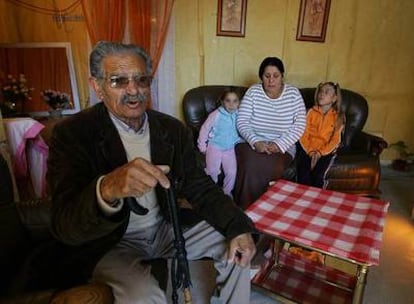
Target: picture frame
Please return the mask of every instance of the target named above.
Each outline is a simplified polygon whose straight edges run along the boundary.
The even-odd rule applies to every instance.
[[[40,90],[51,89],[63,92],[70,94],[73,107],[63,110],[63,115],[69,115],[74,114],[80,111],[81,107],[72,51],[71,43],[65,42],[28,42],[24,43],[0,43],[0,71],[16,75],[20,72],[30,79],[30,85],[35,87],[37,94],[32,94],[31,109],[27,109],[23,112],[33,117],[42,117],[49,116],[48,107],[40,94]],[[56,67],[66,72],[57,73]],[[59,77],[52,76],[59,74]],[[40,70],[39,65],[43,67]],[[15,70],[20,67],[21,69]]]
[[[296,40],[302,41],[321,42],[325,41],[328,20],[331,0],[301,0],[299,14],[297,31]]]
[[[241,37],[245,37],[246,16],[247,4],[247,0],[218,0],[217,28],[216,36]]]

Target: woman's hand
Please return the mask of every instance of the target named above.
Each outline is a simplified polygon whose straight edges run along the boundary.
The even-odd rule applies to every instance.
[[[267,150],[267,143],[263,141],[259,141],[255,143],[254,144],[255,150],[260,153],[265,153],[269,154]]]
[[[268,150],[273,154],[277,153],[281,153],[281,151],[277,144],[273,142],[269,142],[271,143],[268,143]]]
[[[282,152],[280,150],[276,143],[272,142],[260,141],[254,144],[254,146],[257,152],[261,153],[265,153],[269,155],[271,154],[280,153]]]

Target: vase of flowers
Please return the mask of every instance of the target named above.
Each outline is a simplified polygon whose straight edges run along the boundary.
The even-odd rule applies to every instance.
[[[70,95],[67,93],[49,89],[42,91],[41,94],[42,95],[44,100],[50,108],[49,112],[50,118],[59,118],[62,116],[62,112],[64,109],[68,109],[72,108],[72,104],[70,100]]]
[[[24,113],[24,105],[27,101],[32,99],[31,94],[34,88],[28,86],[28,82],[24,74],[21,74],[17,77],[13,75],[8,74],[6,78],[0,79],[1,83],[1,89],[2,97],[0,103],[1,109],[5,117],[10,116],[17,116]]]

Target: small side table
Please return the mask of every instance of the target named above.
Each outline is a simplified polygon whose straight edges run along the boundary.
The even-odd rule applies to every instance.
[[[292,303],[350,303],[361,304],[369,267],[379,263],[379,256],[385,219],[389,203],[364,197],[306,186],[283,180],[279,180],[264,194],[246,210],[247,215],[253,220],[258,230],[264,234],[278,241],[272,244],[272,256],[263,264],[261,269],[252,281],[253,285]],[[285,242],[314,251],[346,262],[355,265],[356,275],[350,275],[333,267],[311,261],[292,254],[281,245]]]

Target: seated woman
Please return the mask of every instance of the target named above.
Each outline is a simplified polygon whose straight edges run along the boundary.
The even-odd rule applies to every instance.
[[[315,94],[314,106],[308,111],[306,128],[304,133],[297,145],[297,155],[296,159],[297,167],[297,179],[298,183],[321,188],[324,186],[325,175],[335,155],[336,150],[341,142],[341,135],[344,125],[345,117],[341,110],[341,91],[339,85],[331,82],[325,82],[318,85]]]
[[[295,156],[295,145],[305,130],[306,118],[306,111],[303,99],[298,89],[291,85],[283,82],[284,70],[283,62],[277,57],[267,57],[262,62],[259,68],[259,76],[262,82],[252,85],[247,91],[242,100],[237,121],[238,131],[247,142],[236,145],[236,153],[238,168],[234,193],[235,202],[241,207],[245,209],[265,192],[269,182],[280,178]]]

